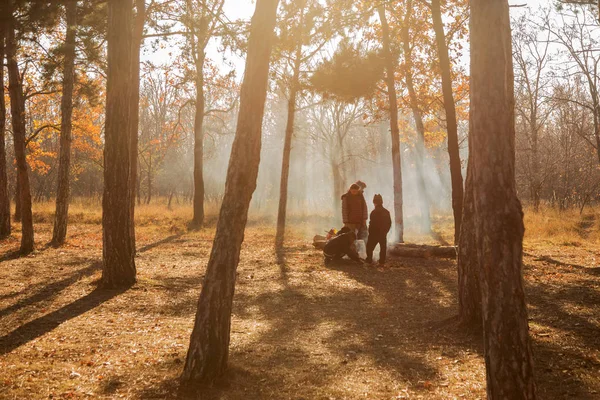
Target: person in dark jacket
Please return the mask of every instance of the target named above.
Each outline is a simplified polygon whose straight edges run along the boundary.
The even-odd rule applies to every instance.
[[[354,231],[358,235],[358,239],[362,240],[366,240],[368,211],[367,205],[361,187],[358,182],[351,185],[347,193],[342,196],[342,214],[344,226]],[[365,187],[364,183],[358,181]]]
[[[342,258],[346,255],[351,259],[358,262],[362,262],[356,250],[355,244],[356,238],[355,232],[347,228],[342,228],[338,234],[338,235],[330,239],[326,244],[323,251],[325,259],[325,264],[329,264],[332,260],[338,260]]]
[[[367,245],[367,257],[366,262],[371,263],[374,250],[378,243],[380,247],[380,252],[379,265],[383,266],[386,260],[387,244],[387,235],[391,227],[392,222],[389,211],[383,207],[383,200],[381,194],[376,194],[373,199],[373,201],[375,208],[370,214],[369,235]]]

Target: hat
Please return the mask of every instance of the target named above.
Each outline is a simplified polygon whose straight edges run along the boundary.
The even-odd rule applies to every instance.
[[[363,182],[359,180],[354,183],[362,190],[366,189],[367,185]]]

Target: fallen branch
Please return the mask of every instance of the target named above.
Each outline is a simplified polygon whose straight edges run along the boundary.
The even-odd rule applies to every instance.
[[[435,246],[427,245],[405,244],[397,244],[389,247],[388,252],[391,256],[396,256],[414,258],[429,258],[433,257],[442,258],[456,258],[457,254],[457,248],[454,246]]]

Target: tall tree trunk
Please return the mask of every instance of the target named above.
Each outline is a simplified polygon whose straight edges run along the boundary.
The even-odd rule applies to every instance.
[[[475,234],[473,182],[472,159],[469,155],[466,181],[465,196],[463,205],[461,229],[458,250],[458,285],[459,317],[460,321],[464,326],[471,327],[481,326],[482,319],[481,308],[481,295],[479,271],[479,267],[477,257],[477,247]]]
[[[395,85],[395,63],[390,46],[390,34],[384,6],[377,7],[382,26],[383,42],[383,46],[386,68],[386,83],[388,90],[388,95],[390,119],[390,129],[392,148],[393,180],[394,192],[394,230],[395,234],[394,241],[402,243],[404,231],[403,216],[403,197],[401,159],[398,119],[398,112],[397,97]]]
[[[133,29],[132,48],[131,85],[131,112],[130,121],[131,125],[130,132],[131,137],[130,150],[131,173],[129,191],[130,189],[130,236],[131,246],[135,255],[136,247],[135,222],[135,207],[138,177],[138,146],[139,138],[138,134],[139,124],[140,77],[140,53],[143,40],[143,35],[146,18],[146,9],[145,0],[135,0],[136,12]]]
[[[410,106],[413,116],[417,133],[416,148],[416,167],[417,185],[420,196],[421,222],[421,228],[426,232],[431,232],[430,200],[426,187],[424,172],[425,167],[424,163],[426,155],[425,148],[425,131],[422,114],[418,104],[418,99],[414,85],[413,79],[412,62],[412,49],[410,43],[410,36],[409,27],[411,22],[412,10],[412,1],[409,1],[407,5],[409,9],[402,31],[402,41],[405,60],[405,77],[409,98]]]
[[[108,62],[104,162],[103,227],[103,268],[102,281],[105,287],[128,287],[136,281],[136,269],[134,259],[135,251],[132,245],[131,188],[135,183],[131,176],[131,156],[132,128],[131,119],[134,112],[131,107],[132,89],[131,75],[132,67],[132,38],[133,9],[131,0],[108,0],[108,17],[107,50]]]
[[[11,235],[10,202],[10,197],[8,187],[8,176],[6,156],[6,144],[5,140],[6,126],[6,111],[4,93],[4,59],[5,51],[4,42],[6,30],[4,23],[0,23],[0,240]],[[0,11],[5,11],[4,7],[0,7]]]
[[[342,175],[342,168],[340,164],[337,160],[330,160],[330,166],[332,171],[333,193],[333,209],[334,215],[341,215],[341,197],[344,192],[344,181]]]
[[[539,128],[537,125],[537,112],[533,109],[530,116],[531,125],[532,123],[531,130],[531,195],[534,211],[535,212],[539,212],[540,202],[540,193],[541,185],[539,155]]]
[[[600,115],[599,117],[600,111],[600,105],[599,105],[595,107],[594,118],[595,121],[594,126],[594,130],[596,142],[596,150],[599,163],[600,163]]]
[[[458,243],[460,238],[463,204],[463,199],[464,193],[458,137],[458,130],[456,112],[452,84],[451,67],[441,11],[440,0],[432,0],[432,14],[441,72],[443,97],[446,117],[446,124],[448,139],[448,149],[450,164],[450,168],[452,191],[452,204],[454,217],[455,231],[454,242]]]
[[[152,158],[150,154],[149,158],[147,174],[147,194],[145,203],[148,205],[150,204],[152,193]]]
[[[195,17],[191,18],[187,26],[190,32],[189,39],[190,48],[194,62],[196,75],[195,79],[196,93],[194,128],[194,155],[193,178],[193,217],[189,227],[192,229],[200,229],[203,225],[205,216],[204,214],[205,190],[203,169],[204,165],[204,133],[203,129],[205,113],[204,83],[205,79],[204,74],[205,50],[209,33],[209,20],[206,16],[203,10],[202,15],[197,21]],[[189,13],[194,17],[194,8],[191,0],[186,2]]]
[[[484,334],[484,356],[486,363],[488,399],[536,399],[533,371],[533,364],[522,278],[522,243],[524,232],[522,208],[516,193],[515,172],[515,140],[514,85],[510,20],[508,0],[472,0],[470,25],[471,71],[471,97],[470,134],[472,154],[473,189],[475,216],[475,230],[479,266],[481,273],[482,307]]]
[[[67,31],[64,49],[64,71],[61,104],[61,120],[60,153],[58,172],[58,182],[56,204],[56,210],[54,223],[53,236],[51,242],[54,246],[62,245],[66,239],[68,219],[68,213],[70,193],[70,173],[72,130],[73,92],[75,77],[74,65],[75,61],[75,55],[77,19],[77,0],[72,0],[66,3],[66,19]]]
[[[17,170],[19,186],[18,192],[21,209],[21,216],[22,234],[20,250],[21,254],[28,254],[32,252],[34,248],[34,236],[32,212],[32,204],[26,155],[25,103],[23,92],[22,82],[16,57],[17,47],[16,31],[14,17],[14,0],[8,0],[8,16],[9,20],[8,24],[6,46],[6,54],[8,67],[9,83],[9,88],[11,107],[13,138]]]
[[[21,195],[20,196],[21,191],[20,178],[18,172],[18,168],[16,172],[15,192],[14,196],[15,208],[14,218],[15,222],[21,223],[22,220]]]
[[[136,192],[137,198],[137,205],[140,206],[141,206],[141,175],[138,170],[137,172],[136,170],[136,184],[137,188]],[[137,159],[137,164],[139,167],[139,156]]]
[[[302,41],[297,44],[292,80],[290,86],[290,92],[288,102],[288,110],[283,151],[281,176],[280,183],[280,193],[275,244],[276,249],[282,249],[284,242],[287,208],[290,161],[291,152],[296,110],[296,104],[299,87],[300,70],[302,53]],[[304,13],[304,6],[302,6],[302,13]]]
[[[203,53],[199,58],[196,64],[196,94],[194,129],[194,186],[193,209],[193,219],[190,227],[196,229],[202,227],[204,220],[204,205],[205,191],[203,174],[204,138],[203,126],[205,109],[204,88],[204,75],[203,71],[204,59]]]
[[[255,13],[252,19],[244,78],[241,89],[239,116],[227,174],[225,191],[212,250],[203,284],[182,378],[185,383],[211,382],[226,371],[230,337],[231,313],[235,284],[236,271],[251,199],[256,186],[260,157],[262,125],[268,80],[269,64],[278,0],[257,0]]]

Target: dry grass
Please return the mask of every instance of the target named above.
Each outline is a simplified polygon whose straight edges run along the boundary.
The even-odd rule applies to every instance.
[[[455,262],[431,259],[393,259],[385,270],[344,262],[325,269],[321,254],[311,248],[306,239],[319,226],[329,224],[308,218],[290,232],[284,259],[280,264],[272,249],[274,232],[267,217],[252,217],[241,256],[234,303],[229,376],[220,386],[202,389],[190,399],[483,399],[485,380],[480,338],[466,334],[452,321],[457,312]],[[137,262],[139,282],[127,292],[110,292],[95,288],[100,275],[101,229],[97,223],[73,223],[66,246],[59,249],[41,247],[30,257],[0,261],[0,399],[90,398],[171,399],[189,397],[180,393],[178,384],[203,275],[214,232],[212,228],[191,233],[183,229],[190,213],[183,208],[169,211],[162,205],[139,208],[137,236],[139,250]],[[544,233],[543,217],[527,215],[528,232],[525,274],[540,397],[548,399],[595,399],[600,394],[600,346],[599,327],[600,297],[599,247],[591,227],[570,233],[582,246],[561,244],[570,234],[564,233],[538,238],[532,232]],[[50,240],[51,224],[39,222],[36,227],[38,244]],[[84,213],[84,221],[92,221],[100,210],[82,203],[71,210]],[[452,236],[446,217],[435,220],[436,229],[444,239]],[[18,247],[18,235],[2,243],[1,257]],[[554,223],[565,233],[580,220]],[[37,205],[36,212],[42,215],[49,213]],[[408,233],[412,240],[420,240],[416,233]]]
[[[563,211],[551,208],[542,208],[539,213],[535,213],[530,210],[525,210],[526,243],[536,246],[551,245],[557,245],[572,246],[576,247],[590,244],[593,245],[600,245],[600,213],[595,209],[586,209],[582,215],[575,209]]]

